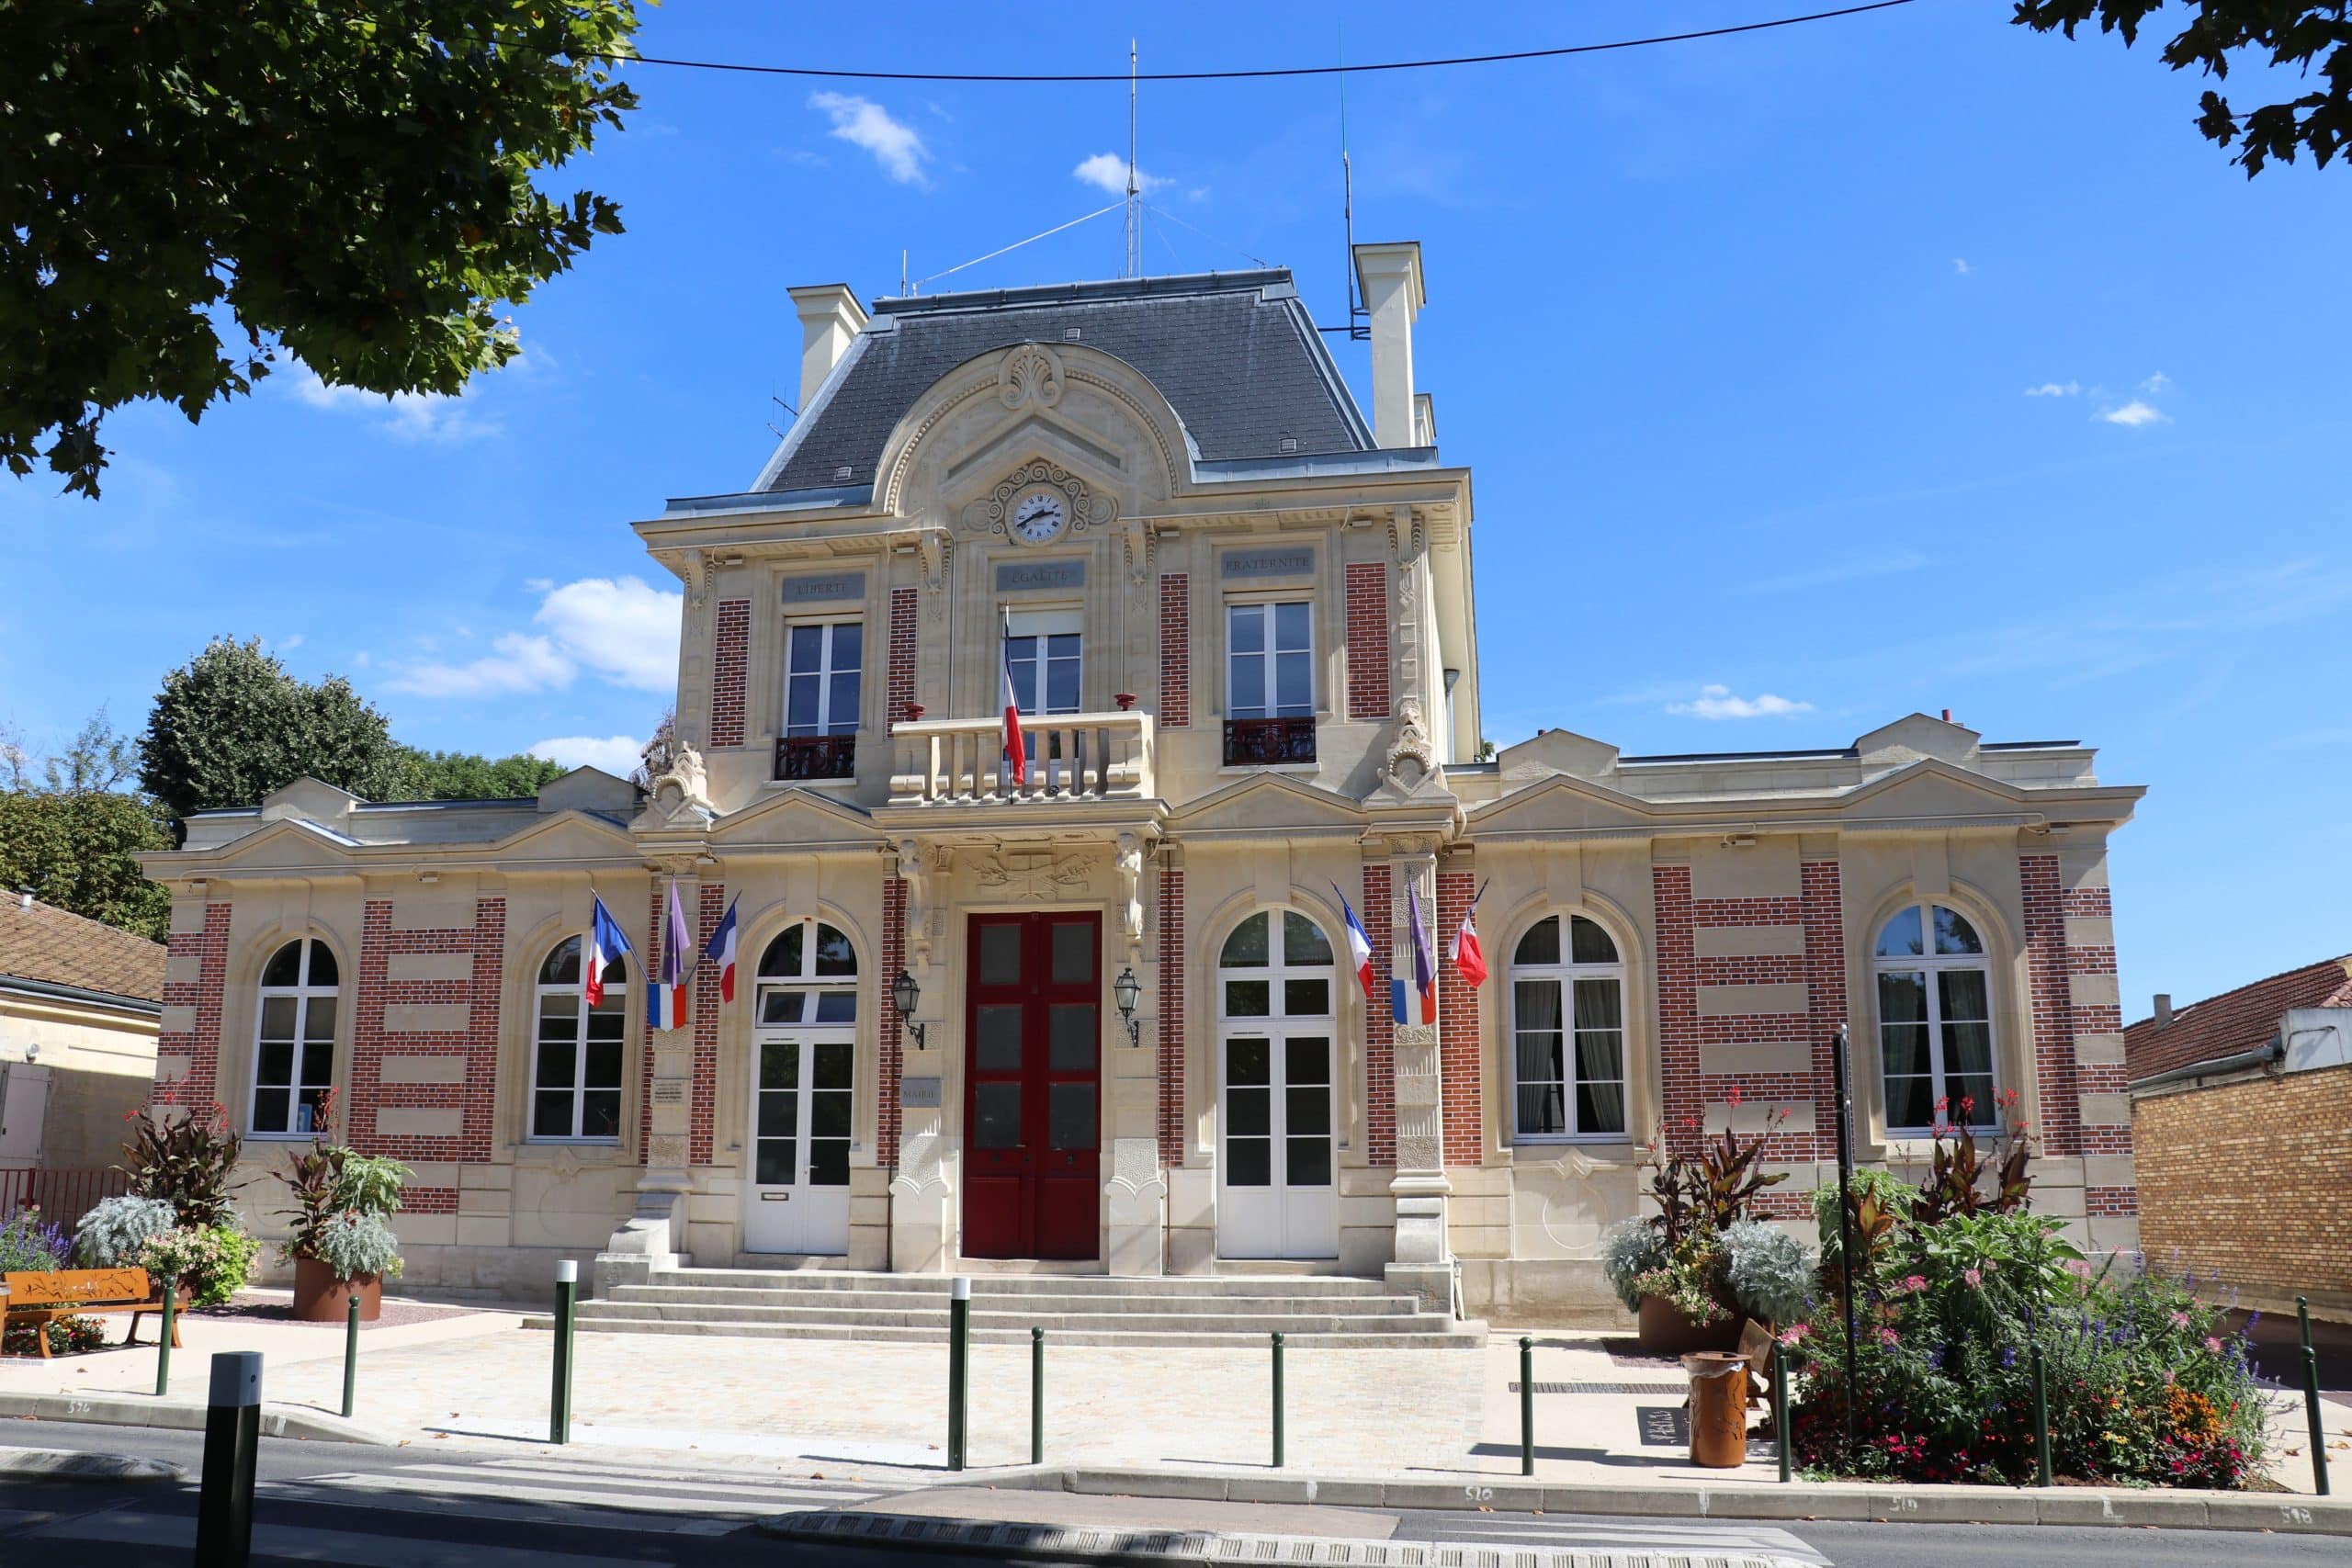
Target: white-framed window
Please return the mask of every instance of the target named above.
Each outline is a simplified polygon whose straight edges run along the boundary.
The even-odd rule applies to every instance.
[[[322,1100],[331,1089],[339,988],[338,964],[331,950],[317,939],[297,939],[278,947],[264,967],[259,985],[250,1130],[254,1136],[305,1136],[315,1131]]]
[[[626,961],[616,956],[605,964],[601,1001],[589,1008],[582,990],[582,938],[575,934],[556,944],[542,964],[536,987],[535,1032],[529,1138],[534,1141],[617,1142],[620,1133],[625,1024],[628,1014]]]
[[[859,728],[864,627],[861,620],[828,623],[797,623],[787,625],[784,734],[789,738],[852,734]]]
[[[1582,1138],[1621,1140],[1627,1133],[1627,1085],[1623,997],[1624,967],[1615,942],[1602,927],[1583,915],[1561,914],[1541,919],[1518,939],[1510,968],[1514,1079],[1514,1138],[1525,1142]]]
[[[853,1134],[858,972],[854,949],[843,931],[811,916],[788,924],[764,949],[757,969],[757,1074],[753,1087],[753,1179],[757,1187],[847,1188]]]
[[[1306,601],[1228,604],[1227,630],[1227,715],[1236,720],[1280,717],[1312,717],[1315,712],[1314,665],[1311,606]]]
[[[1891,1134],[1928,1134],[1945,1126],[1994,1130],[1999,1126],[1989,963],[1984,942],[1971,921],[1949,907],[1924,901],[1900,909],[1879,932],[1873,952],[1886,1129]]]
[[[1013,611],[1010,616],[1006,653],[1017,704],[1023,715],[1074,714],[1081,710],[1081,650],[1083,613],[1077,610]]]
[[[792,922],[767,945],[757,966],[758,1021],[763,1025],[806,1024],[854,1024],[857,1011],[857,964],[854,947],[844,933],[822,920],[805,917]]]
[[[1228,1189],[1322,1188],[1333,1184],[1336,1058],[1335,985],[1339,972],[1332,944],[1317,922],[1295,909],[1269,909],[1245,917],[1226,938],[1218,955],[1216,980],[1223,1065],[1223,1179]]]

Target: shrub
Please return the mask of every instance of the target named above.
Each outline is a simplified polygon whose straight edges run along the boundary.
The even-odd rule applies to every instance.
[[[1633,1309],[1645,1297],[1668,1301],[1696,1325],[1717,1323],[1748,1309],[1731,1282],[1729,1232],[1750,1219],[1755,1200],[1764,1189],[1788,1179],[1788,1172],[1767,1173],[1761,1168],[1765,1142],[1785,1114],[1775,1116],[1767,1131],[1745,1141],[1730,1131],[1695,1141],[1687,1152],[1674,1149],[1663,1126],[1647,1149],[1657,1164],[1650,1186],[1658,1214],[1613,1227],[1604,1241],[1603,1266],[1619,1295]],[[1645,1246],[1631,1234],[1630,1225],[1646,1226],[1655,1238]],[[1689,1116],[1681,1125],[1684,1133],[1698,1132],[1699,1119]],[[1734,1090],[1730,1102],[1738,1105],[1741,1096]]]
[[[177,1114],[168,1102],[161,1107],[146,1107],[130,1113],[138,1125],[130,1142],[123,1146],[132,1195],[171,1202],[181,1226],[205,1226],[232,1223],[231,1198],[236,1184],[231,1180],[242,1148],[242,1138],[230,1129],[226,1109],[216,1103],[201,1113]]]
[[[262,1244],[235,1224],[201,1227],[179,1227],[148,1237],[141,1248],[141,1263],[153,1277],[183,1285],[189,1291],[193,1308],[224,1305],[247,1281]]]
[[[81,1316],[73,1316],[42,1325],[21,1323],[8,1326],[0,1340],[0,1351],[9,1355],[36,1356],[40,1353],[35,1333],[46,1331],[51,1355],[81,1354],[100,1348],[104,1342],[104,1325],[96,1319]]]
[[[175,1228],[176,1214],[168,1201],[143,1196],[125,1195],[105,1198],[83,1217],[76,1230],[74,1251],[85,1266],[95,1268],[143,1267],[140,1254],[146,1240]]]
[[[1813,1276],[1812,1258],[1802,1242],[1772,1224],[1754,1220],[1740,1220],[1725,1229],[1726,1279],[1736,1303],[1751,1316],[1772,1325],[1796,1322],[1806,1306]]]
[[[347,1213],[333,1215],[321,1224],[313,1236],[311,1256],[327,1264],[340,1281],[373,1275],[398,1276],[402,1267],[396,1236],[381,1217],[371,1213]]]
[[[72,1252],[72,1243],[61,1226],[44,1222],[38,1206],[27,1206],[0,1225],[0,1271],[51,1272],[63,1268]]]
[[[1618,1222],[1605,1232],[1600,1241],[1600,1260],[1609,1284],[1629,1311],[1639,1308],[1641,1294],[1635,1284],[1640,1277],[1662,1266],[1668,1260],[1668,1247],[1662,1229],[1646,1218],[1635,1217]]]

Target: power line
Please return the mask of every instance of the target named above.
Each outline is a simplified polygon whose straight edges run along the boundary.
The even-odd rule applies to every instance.
[[[655,56],[580,52],[577,57],[697,70],[802,78],[964,84],[1076,84],[1125,82],[1190,82],[1262,79],[1407,71],[1551,59],[1751,33],[1874,12],[1911,4],[1915,0],[1871,0],[1866,3],[1797,16],[1678,33],[1559,47],[1484,54],[1354,64],[1139,73],[968,73],[856,70],[756,64]]]

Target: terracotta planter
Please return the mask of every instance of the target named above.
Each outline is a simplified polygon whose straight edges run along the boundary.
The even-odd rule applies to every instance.
[[[336,1280],[330,1266],[318,1258],[297,1258],[292,1315],[300,1322],[339,1323],[347,1321],[347,1300],[356,1294],[361,1302],[360,1317],[363,1322],[375,1322],[381,1314],[381,1276],[366,1274],[348,1280]]]
[[[1728,1351],[1737,1348],[1742,1324],[1737,1314],[1710,1325],[1698,1325],[1670,1302],[1658,1298],[1644,1297],[1638,1312],[1638,1343],[1645,1353],[1666,1356],[1679,1356],[1705,1351]]]

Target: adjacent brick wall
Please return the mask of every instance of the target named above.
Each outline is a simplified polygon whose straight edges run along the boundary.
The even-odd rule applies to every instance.
[[[751,601],[737,599],[720,601],[717,606],[711,698],[710,743],[714,748],[743,746],[745,739],[745,713],[751,617]]]
[[[200,1113],[218,1100],[220,1044],[232,909],[228,901],[206,903],[201,931],[170,933],[165,946],[168,957],[198,957],[200,976],[195,982],[166,980],[162,994],[163,1006],[194,1008],[193,1030],[167,1032],[159,1034],[154,1098],[158,1104],[184,1107]],[[176,1080],[165,1077],[165,1062],[186,1065]]]
[[[690,1005],[694,1074],[689,1128],[691,1165],[705,1166],[712,1164],[718,1068],[720,1004],[718,966],[702,959],[727,904],[724,883],[707,882],[701,884],[697,901],[694,976]]]
[[[1396,1123],[1393,1024],[1388,993],[1390,942],[1375,938],[1372,958],[1374,993],[1366,1009],[1366,1111],[1368,1164],[1376,1167],[1396,1165]],[[1361,917],[1368,932],[1384,933],[1390,931],[1392,872],[1385,863],[1363,867]]]
[[[1157,719],[1161,728],[1187,728],[1190,720],[1190,677],[1189,573],[1166,573],[1160,578],[1160,691]]]
[[[886,733],[908,718],[907,707],[916,700],[916,676],[918,644],[918,591],[911,587],[893,589],[890,599],[886,693]]]
[[[877,1103],[876,1163],[885,1171],[897,1169],[901,1129],[900,1083],[902,1067],[902,1027],[894,998],[894,981],[905,964],[906,883],[895,875],[884,878],[881,972],[876,977],[880,1044],[877,1065]]]
[[[368,899],[363,907],[351,1078],[345,1100],[345,1127],[354,1148],[413,1163],[485,1163],[503,1139],[495,1124],[503,986],[505,963],[505,900],[502,897],[476,898],[471,926],[395,930],[391,899]],[[385,1028],[386,1009],[402,1004],[458,1005],[466,1009],[464,1028],[447,1032],[396,1032]],[[388,974],[392,954],[467,954],[471,960],[467,978],[391,981]],[[377,1126],[380,1111],[413,1109],[458,1110],[460,1130],[455,1136],[379,1133]],[[388,1058],[462,1057],[463,1079],[446,1083],[385,1083],[380,1074]],[[403,1205],[427,1213],[454,1213],[454,1190],[426,1188],[403,1190]]]
[[[2020,866],[2036,1077],[2041,1104],[2038,1133],[2043,1155],[2070,1156],[2082,1153],[2074,1016],[2064,942],[2064,905],[2058,858],[2053,855],[2020,856]]]
[[[2345,1202],[2347,1145],[2352,1138],[2352,1066],[2339,1066],[2139,1098],[2132,1111],[2141,1246],[2153,1268],[2193,1272],[2202,1280],[2279,1297],[2306,1293],[2352,1306],[2352,1206]],[[2093,1189],[2093,1201],[2115,1201],[2117,1190]]]
[[[1157,910],[1159,981],[1158,1102],[1157,1124],[1162,1167],[1175,1168],[1184,1164],[1184,1070],[1185,964],[1184,873],[1179,868],[1161,869]]]
[[[1389,670],[1389,631],[1390,615],[1387,564],[1376,561],[1348,564],[1345,572],[1348,664],[1348,717],[1352,720],[1385,720],[1390,715]]]
[[[1440,871],[1436,876],[1437,926],[1430,935],[1440,976],[1440,1044],[1444,1164],[1472,1166],[1484,1163],[1483,1064],[1478,993],[1464,983],[1449,958],[1453,940],[1475,894],[1475,873],[1464,871]]]

